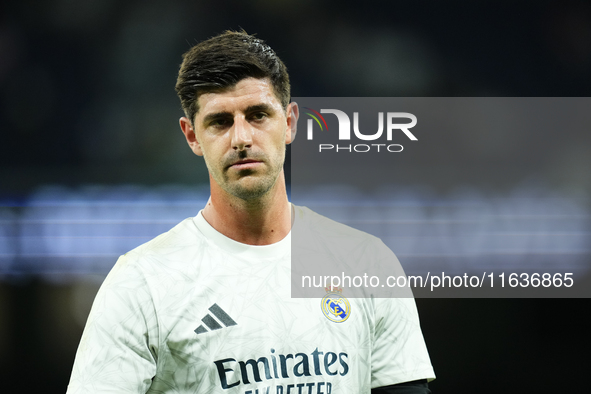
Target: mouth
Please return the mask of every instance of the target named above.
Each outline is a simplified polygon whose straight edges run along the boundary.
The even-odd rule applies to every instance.
[[[239,170],[250,169],[254,168],[259,165],[262,164],[262,161],[251,159],[243,159],[235,162],[229,166],[229,168],[233,168]]]

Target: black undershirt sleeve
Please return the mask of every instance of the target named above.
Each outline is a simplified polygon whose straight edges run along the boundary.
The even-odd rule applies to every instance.
[[[392,385],[375,388],[371,390],[371,394],[431,394],[431,391],[429,390],[427,380],[423,378],[423,380],[412,381],[399,384]]]

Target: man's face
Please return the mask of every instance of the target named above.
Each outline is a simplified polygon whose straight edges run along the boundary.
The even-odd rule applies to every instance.
[[[234,87],[219,93],[204,93],[198,99],[198,112],[195,117],[192,128],[186,118],[181,119],[181,127],[194,153],[203,156],[209,171],[212,190],[217,187],[234,196],[246,200],[260,198],[273,187],[282,171],[285,155],[285,145],[292,141],[291,125],[295,126],[290,104],[286,113],[274,93],[271,82],[267,79],[246,78],[237,83]]]

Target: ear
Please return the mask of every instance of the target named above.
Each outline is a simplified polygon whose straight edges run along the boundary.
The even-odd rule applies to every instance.
[[[291,102],[288,106],[286,112],[287,117],[286,140],[285,139],[286,144],[290,144],[295,138],[297,131],[297,122],[299,115],[299,108],[297,102]]]
[[[199,156],[204,156],[199,142],[196,137],[193,127],[189,119],[185,117],[181,117],[179,121],[181,129],[186,138],[187,142],[191,149],[195,154]]]

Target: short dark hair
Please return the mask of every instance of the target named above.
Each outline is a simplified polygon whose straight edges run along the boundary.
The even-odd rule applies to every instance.
[[[290,87],[289,78],[286,67],[273,50],[262,40],[248,34],[244,31],[227,31],[219,35],[198,43],[183,55],[183,61],[180,68],[175,88],[185,114],[192,123],[196,114],[199,110],[197,103],[199,96],[204,93],[217,92],[233,87],[241,80],[249,77],[270,79],[275,94],[285,109],[290,102]]]

